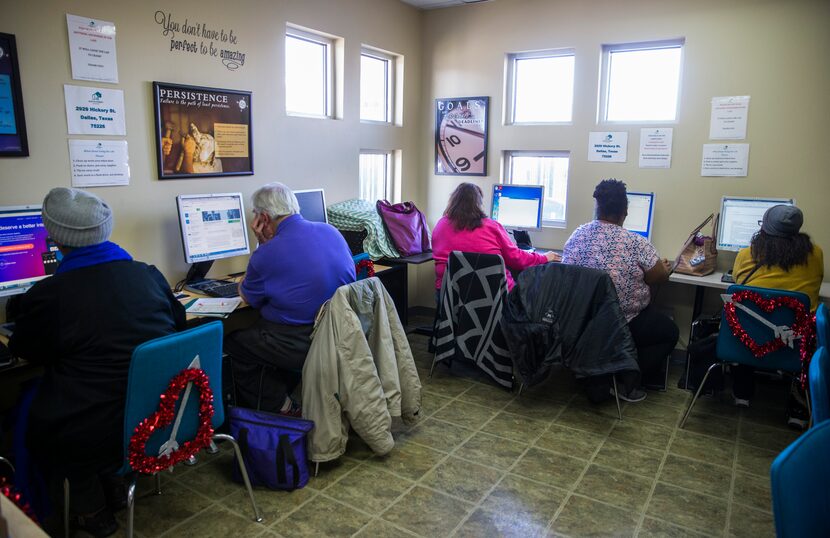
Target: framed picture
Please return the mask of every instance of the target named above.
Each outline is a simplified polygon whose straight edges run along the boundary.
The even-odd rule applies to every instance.
[[[0,33],[0,156],[29,156],[18,61],[15,37],[10,34]]]
[[[489,97],[456,98],[436,99],[435,148],[435,173],[439,175],[460,175],[483,176],[487,175],[487,154]]]
[[[201,87],[158,82],[153,82],[158,173],[160,179],[245,175],[253,174],[253,152],[251,122],[251,92]]]

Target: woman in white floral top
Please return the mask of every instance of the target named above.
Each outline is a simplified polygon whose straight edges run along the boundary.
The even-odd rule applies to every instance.
[[[667,356],[674,348],[678,339],[678,329],[674,322],[651,305],[651,286],[664,282],[668,279],[670,267],[668,260],[659,258],[655,249],[644,237],[627,230],[622,226],[627,215],[628,203],[625,183],[614,179],[600,181],[592,195],[596,200],[596,219],[577,228],[566,243],[562,262],[603,270],[609,273],[615,285],[622,311],[625,316],[637,348],[642,383],[645,387],[662,386],[660,378],[661,366]],[[625,399],[639,402],[646,394],[637,388],[637,383],[626,383],[629,387]]]

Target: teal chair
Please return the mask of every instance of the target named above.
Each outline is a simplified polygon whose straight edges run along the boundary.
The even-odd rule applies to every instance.
[[[801,371],[801,363],[798,339],[791,348],[787,346],[757,359],[747,346],[732,334],[724,313],[722,313],[716,348],[717,361],[710,366],[692,399],[680,423],[680,427],[683,428],[711,372],[717,367],[725,368],[725,364],[741,364],[767,370],[797,373]],[[735,311],[742,326],[749,336],[760,343],[773,339],[773,329],[738,307]],[[764,299],[779,297],[792,297],[802,303],[809,313],[810,303],[809,297],[805,293],[737,285],[731,285],[726,291],[725,297],[744,290],[754,291]],[[795,320],[795,315],[790,308],[779,308],[770,313],[764,312],[753,303],[748,301],[740,303],[768,322],[778,326],[791,327]]]
[[[813,425],[830,419],[830,357],[825,347],[819,347],[812,358],[809,369],[809,390],[811,402]]]
[[[816,325],[817,347],[823,347],[827,348],[830,343],[830,326],[828,318],[828,307],[823,303],[821,303],[818,308],[816,314]]]
[[[128,378],[124,428],[124,464],[118,473],[128,478],[127,501],[127,538],[133,538],[135,492],[137,473],[130,466],[128,458],[128,447],[136,426],[156,411],[160,402],[160,395],[165,392],[172,378],[185,368],[197,366],[193,360],[198,357],[198,366],[206,372],[214,398],[213,429],[220,427],[225,420],[222,402],[222,350],[223,328],[221,321],[215,321],[188,330],[158,338],[141,344],[133,351]],[[154,433],[147,442],[145,452],[149,455],[157,455],[164,444],[174,441],[180,446],[184,441],[195,438],[198,425],[198,391],[193,388],[182,413],[180,407],[185,395],[180,396],[176,410],[181,419]],[[230,434],[213,434],[213,441],[228,441],[232,443],[244,482],[251,501],[255,521],[262,521],[261,513],[256,503],[245,466],[236,440]],[[69,483],[65,482],[64,522],[68,522],[69,492]],[[160,495],[160,474],[156,472],[156,493]],[[68,537],[68,524],[65,530]]]
[[[827,456],[830,452],[830,421],[825,421],[809,429],[777,456],[770,468],[772,501],[776,533],[779,538],[792,538],[825,537],[830,536],[830,467],[827,463]]]

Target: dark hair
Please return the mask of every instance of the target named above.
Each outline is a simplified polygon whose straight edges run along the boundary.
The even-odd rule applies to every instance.
[[[593,195],[597,202],[597,217],[606,220],[617,220],[626,214],[628,207],[628,202],[626,188],[626,183],[612,178],[601,181],[594,190]]]
[[[476,185],[472,183],[461,183],[453,192],[450,197],[444,216],[450,220],[456,230],[473,230],[481,226],[481,220],[487,216],[482,210],[483,196],[481,189]]]
[[[779,266],[786,271],[795,266],[806,264],[808,256],[814,249],[809,235],[801,233],[786,237],[779,237],[768,234],[760,229],[752,238],[750,251],[753,260],[761,266]]]

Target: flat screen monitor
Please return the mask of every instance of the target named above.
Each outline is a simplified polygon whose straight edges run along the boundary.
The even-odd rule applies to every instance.
[[[638,234],[650,240],[652,232],[654,203],[654,193],[650,193],[628,192],[628,215],[623,225],[628,230]]]
[[[242,196],[240,192],[217,194],[178,195],[177,202],[185,259],[187,263],[201,263],[250,253]]]
[[[304,219],[311,221],[328,223],[326,211],[325,197],[323,189],[310,189],[308,190],[301,190],[293,191],[299,202],[300,212]]]
[[[737,251],[750,245],[753,235],[760,229],[763,216],[767,209],[778,204],[795,205],[795,200],[791,198],[787,199],[781,198],[756,198],[724,196],[722,199],[718,227],[718,249]]]
[[[57,245],[50,239],[42,221],[40,205],[25,205],[27,206],[0,207],[0,296],[7,296],[25,292],[36,282],[54,273],[61,258]]]
[[[491,218],[501,224],[506,228],[535,229],[541,228],[544,197],[544,187],[532,185],[513,185],[495,184],[493,190],[491,213]]]

